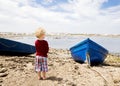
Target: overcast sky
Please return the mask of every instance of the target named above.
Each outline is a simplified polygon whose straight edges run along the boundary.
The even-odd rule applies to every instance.
[[[44,27],[48,33],[51,32],[59,32],[78,33],[91,33],[110,34],[120,34],[120,0],[0,0],[0,32],[34,32],[36,28],[40,27]]]

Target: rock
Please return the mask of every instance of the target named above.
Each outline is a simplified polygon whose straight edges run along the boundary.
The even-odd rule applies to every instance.
[[[51,62],[47,65],[49,66],[53,66],[53,63]]]
[[[72,82],[68,82],[70,83],[67,83],[67,85],[74,86],[78,86]]]
[[[4,82],[3,81],[0,77],[0,83]]]
[[[11,66],[10,64],[10,69],[14,69],[18,67],[14,64],[12,64]]]
[[[0,64],[0,68],[4,67],[3,66],[3,64]]]
[[[4,82],[2,81],[4,80],[0,78],[0,83]]]
[[[3,73],[7,71],[7,69],[6,68],[2,68],[1,70],[0,68],[0,73]]]
[[[0,73],[0,77],[5,77],[9,74],[6,73]]]
[[[78,86],[76,84],[72,84],[72,86]]]
[[[78,71],[78,75],[81,75],[80,71],[79,73]]]
[[[74,68],[76,70],[78,70],[79,68],[76,64]]]

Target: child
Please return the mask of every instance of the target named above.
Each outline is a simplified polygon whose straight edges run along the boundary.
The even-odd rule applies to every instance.
[[[36,51],[35,66],[35,70],[38,74],[38,78],[39,80],[41,79],[45,80],[43,79],[46,79],[46,72],[48,71],[47,58],[47,54],[49,50],[48,42],[45,40],[44,41],[45,35],[45,30],[42,28],[38,28],[35,33],[36,37],[38,38],[35,42]]]

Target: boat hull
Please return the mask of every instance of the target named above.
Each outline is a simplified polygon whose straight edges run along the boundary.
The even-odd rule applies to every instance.
[[[96,43],[88,38],[88,39],[85,40],[74,46],[70,48],[71,54],[73,59],[78,62],[83,63],[86,61],[88,61],[88,59],[87,59],[88,57],[90,61],[90,65],[97,65],[103,63],[108,53],[108,50],[107,50],[100,45]]]
[[[15,41],[3,38],[0,38],[0,54],[7,55],[27,55],[35,53],[35,47],[32,45],[27,44]]]

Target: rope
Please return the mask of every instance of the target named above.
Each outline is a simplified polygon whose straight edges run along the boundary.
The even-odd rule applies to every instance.
[[[95,72],[100,76],[102,77],[105,83],[106,86],[108,82],[107,81],[102,75],[101,73],[91,68],[90,63],[91,65],[90,61],[90,57],[89,53],[86,54],[87,60],[87,64],[88,68]]]
[[[98,75],[102,77],[104,81],[106,86],[108,86],[107,83],[108,85],[108,81],[103,77],[101,73],[95,70],[90,67],[89,67],[92,71],[96,72]]]
[[[88,52],[87,52],[86,56],[87,60],[87,64],[90,69],[90,63],[91,65],[90,60],[90,56]]]

